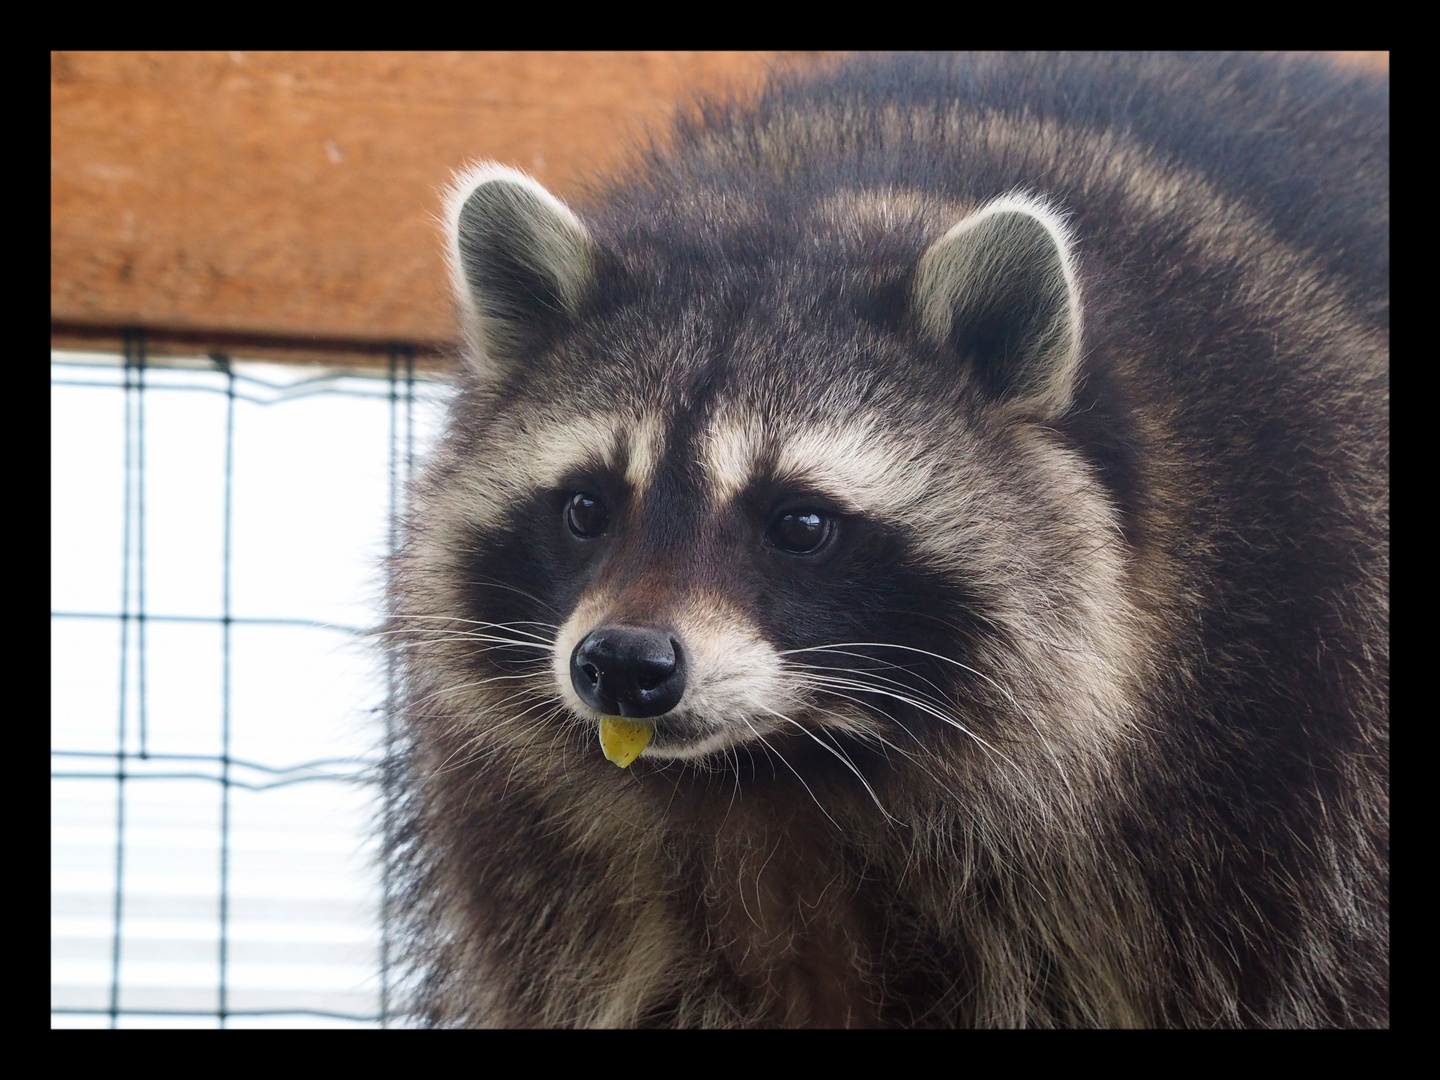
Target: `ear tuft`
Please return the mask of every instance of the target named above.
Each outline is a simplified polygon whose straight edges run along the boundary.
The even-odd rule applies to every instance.
[[[1042,419],[1064,414],[1070,404],[1081,339],[1080,302],[1067,231],[1059,215],[1041,201],[1021,195],[998,198],[952,228],[920,257],[911,297],[912,314],[925,334],[970,361],[980,382],[995,398]]]
[[[475,362],[489,374],[519,361],[572,321],[593,277],[593,245],[587,229],[570,209],[532,178],[504,166],[485,164],[468,171],[453,184],[447,204],[452,270],[466,320]]]

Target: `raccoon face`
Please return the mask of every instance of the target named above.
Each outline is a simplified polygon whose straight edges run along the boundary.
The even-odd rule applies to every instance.
[[[597,240],[572,212],[532,180],[504,168],[484,168],[464,180],[451,201],[452,255],[474,358],[467,403],[480,441],[454,450],[442,499],[430,507],[429,557],[465,586],[454,596],[434,598],[485,642],[452,664],[456,682],[501,737],[540,746],[559,728],[593,733],[605,717],[624,717],[650,734],[646,759],[693,759],[795,737],[842,756],[839,732],[884,749],[906,739],[957,738],[987,754],[1008,725],[1093,730],[1085,718],[1044,716],[1024,703],[1028,653],[1051,679],[1069,663],[1077,686],[1036,700],[1083,700],[1088,685],[1100,712],[1118,715],[1111,669],[1124,606],[1096,613],[1120,568],[1096,533],[1112,529],[1107,505],[1076,458],[1044,435],[1045,423],[1068,408],[1079,342],[1079,300],[1065,231],[1052,211],[1025,197],[1000,198],[895,262],[900,305],[883,319],[844,299],[870,288],[843,278],[787,281],[702,267],[688,287],[672,286]],[[1014,475],[1014,460],[1034,463],[1027,475]],[[1034,566],[1061,567],[1047,579]]]

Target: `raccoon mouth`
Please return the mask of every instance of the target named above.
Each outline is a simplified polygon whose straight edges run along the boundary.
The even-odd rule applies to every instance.
[[[643,748],[632,756],[618,760],[606,749],[605,754],[611,761],[624,767],[639,757],[654,761],[693,760],[706,756],[732,742],[713,726],[690,716],[670,713],[643,721],[651,729],[643,740]],[[606,739],[603,729],[600,743],[604,747]],[[602,717],[600,723],[604,726],[606,718]]]
[[[619,715],[601,714],[598,725],[599,743],[605,758],[621,768],[626,768],[656,744],[656,735],[660,736],[656,754],[651,756],[672,757],[677,745],[686,750],[691,749],[697,733],[684,731],[685,724],[668,723],[650,718],[628,718]]]
[[[654,730],[652,740],[646,752],[652,756],[663,757],[694,756],[697,745],[713,737],[714,733],[709,727],[689,717],[672,714],[653,718]]]

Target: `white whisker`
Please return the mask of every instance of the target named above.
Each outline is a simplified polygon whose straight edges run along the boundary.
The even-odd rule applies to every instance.
[[[899,823],[885,808],[869,782],[850,758],[838,747],[829,745],[806,727],[790,717],[773,710],[767,711],[794,726],[842,762],[850,772],[856,776],[882,814],[889,821]]]
[[[844,831],[824,807],[801,775],[764,737],[748,720],[742,717],[742,721],[762,744],[767,748],[772,759],[777,757],[795,776],[822,814],[840,831]]]
[[[866,654],[845,653],[844,649],[873,647],[890,648],[921,654],[950,664],[979,678],[1002,694],[1020,716],[1029,723],[1066,787],[1070,790],[1069,780],[1063,765],[1042,728],[1016,698],[1012,692],[985,673],[952,658],[926,650],[900,644],[879,642],[845,642],[829,645],[789,650],[781,654],[787,656],[810,652],[834,652],[844,655],[855,655],[869,659]],[[982,740],[957,723],[959,727],[983,744]]]

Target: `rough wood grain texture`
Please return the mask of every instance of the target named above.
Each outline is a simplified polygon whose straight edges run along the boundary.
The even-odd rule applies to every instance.
[[[442,353],[455,332],[437,217],[446,178],[467,162],[485,157],[523,168],[564,197],[581,197],[585,174],[616,166],[645,130],[662,130],[676,102],[693,90],[751,92],[772,64],[811,64],[815,54],[662,52],[599,53],[53,53],[52,59],[52,343],[115,347],[120,326],[145,326],[154,351],[230,351],[291,358],[317,354],[376,362],[394,340],[412,343],[423,353]],[[1336,54],[1345,63],[1388,68],[1388,53]]]
[[[772,62],[805,62],[805,56],[753,53],[55,53],[52,61],[52,337],[71,344],[108,339],[119,326],[145,326],[157,335],[153,344],[227,348],[251,338],[271,343],[268,352],[371,350],[397,340],[438,348],[455,333],[437,223],[443,184],[465,162],[486,157],[522,168],[562,195],[578,196],[584,171],[613,165],[649,125],[662,128],[676,101],[692,89],[750,91]]]

